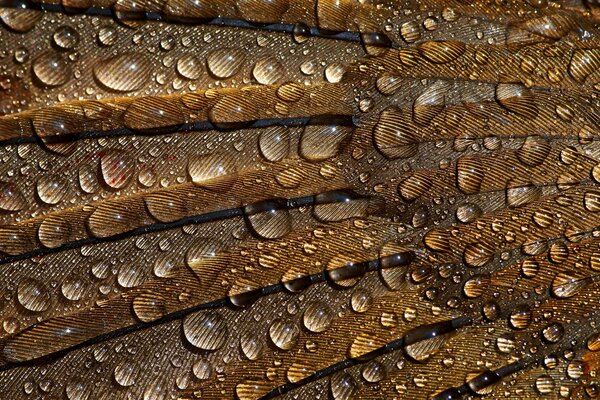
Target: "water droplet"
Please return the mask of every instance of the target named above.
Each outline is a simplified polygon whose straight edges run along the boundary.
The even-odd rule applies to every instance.
[[[135,314],[138,319],[143,322],[152,322],[162,317],[167,314],[166,302],[160,293],[144,293],[135,297],[132,303],[132,307]]]
[[[373,303],[373,299],[369,292],[368,292],[363,289],[358,289],[353,292],[350,303],[353,311],[360,313],[366,312],[370,308]]]
[[[100,168],[104,182],[110,187],[116,189],[121,189],[126,187],[130,182],[134,174],[135,166],[135,161],[123,151],[114,149],[109,149],[102,152],[100,159]]]
[[[55,248],[61,246],[69,240],[71,233],[71,226],[68,220],[66,220],[58,216],[48,216],[40,225],[38,229],[38,238],[41,244],[49,248]]]
[[[509,318],[510,325],[515,329],[521,330],[528,327],[532,321],[532,316],[531,309],[526,305],[517,305],[512,311]]]
[[[333,63],[328,65],[325,69],[325,77],[328,82],[333,83],[339,83],[342,79],[345,73],[346,73],[346,69],[344,65],[339,63]]]
[[[96,78],[100,83],[110,89],[121,92],[127,92],[142,89],[147,83],[150,77],[153,68],[151,63],[146,56],[138,53],[124,53],[98,62],[94,67],[93,71]]]
[[[271,85],[276,83],[283,79],[285,72],[284,68],[278,60],[274,57],[268,57],[264,58],[261,58],[255,65],[252,72],[254,77],[259,84],[267,85]]]
[[[589,280],[584,277],[581,277],[573,271],[562,271],[557,273],[552,282],[551,287],[552,294],[559,298],[566,298],[574,296],[578,292],[589,284]]]
[[[8,8],[9,7],[0,9],[0,18],[4,24],[13,30],[19,32],[26,32],[34,28],[37,23],[44,17],[44,11],[38,11],[30,9]]]
[[[475,157],[467,156],[459,159],[457,163],[457,183],[460,190],[467,194],[475,194],[479,192],[481,188],[481,185],[485,175],[482,164],[480,159]]]
[[[84,281],[81,277],[76,275],[73,275],[66,278],[63,282],[61,286],[61,291],[64,297],[69,300],[73,301],[77,301],[82,298],[86,291],[86,286]]]
[[[465,44],[463,42],[452,40],[446,41],[428,41],[420,43],[417,47],[422,56],[433,63],[439,63],[439,64],[451,62],[459,57],[465,52],[466,48]]]
[[[496,98],[501,105],[510,111],[529,119],[533,119],[537,117],[538,111],[535,98],[532,92],[523,85],[519,83],[501,83],[496,86]]]
[[[226,343],[229,334],[226,322],[217,312],[211,311],[192,313],[183,319],[183,331],[186,338],[190,344],[202,350],[216,350],[220,348]]]
[[[352,377],[352,376],[345,372],[341,372],[335,374],[330,377],[330,388],[332,396],[334,400],[349,400],[353,398],[355,394],[358,390],[358,386],[356,382]]]
[[[73,49],[78,45],[80,37],[78,32],[73,28],[69,26],[61,26],[54,31],[53,36],[54,43],[60,48],[68,50]]]
[[[16,185],[11,183],[0,183],[0,209],[6,211],[19,211],[26,207],[27,203],[24,196]]]
[[[178,59],[176,66],[177,72],[183,77],[187,79],[194,80],[198,79],[202,73],[202,64],[200,60],[195,55],[190,53],[187,53]]]
[[[178,196],[170,194],[169,192],[157,192],[155,193],[151,193],[145,196],[144,199],[146,206],[150,214],[156,219],[161,222],[171,222],[179,220],[188,214],[184,199]]]
[[[536,166],[542,164],[551,151],[551,145],[547,140],[538,136],[528,136],[522,146],[517,152],[517,156],[521,162],[529,166]]]
[[[137,376],[139,372],[138,368],[132,363],[126,363],[115,366],[113,375],[115,380],[120,386],[125,387],[133,386],[136,382]]]
[[[257,360],[262,353],[263,347],[263,343],[261,339],[256,335],[252,333],[246,333],[241,336],[240,341],[240,346],[245,357],[250,360]]]
[[[433,119],[443,111],[446,103],[446,95],[451,88],[451,84],[443,80],[439,80],[430,85],[414,100],[413,107],[413,120],[418,124],[424,126],[428,125]]]
[[[317,333],[323,332],[328,329],[331,325],[333,318],[333,314],[331,310],[327,305],[323,303],[319,303],[315,302],[308,305],[304,313],[303,317],[303,321],[304,325],[309,331]]]
[[[69,381],[65,388],[65,393],[68,400],[87,400],[91,398],[92,392],[91,385],[87,385],[81,380],[77,378]]]
[[[550,393],[554,390],[555,386],[555,385],[554,381],[552,377],[548,375],[540,375],[535,381],[535,387],[537,391],[541,394],[546,394]]]
[[[207,57],[207,65],[210,73],[212,73],[216,78],[223,79],[229,78],[235,75],[239,71],[245,60],[245,53],[242,49],[232,48],[220,48],[209,53]]]
[[[350,126],[331,124],[321,125],[315,123],[318,121],[311,121],[304,129],[300,141],[300,153],[303,158],[314,162],[326,160],[337,155],[340,150],[340,147],[343,141],[352,135],[354,128]]]
[[[587,77],[594,72],[600,70],[600,49],[575,49],[571,58],[568,69],[571,76],[580,83],[584,83]]]
[[[289,128],[282,126],[273,126],[262,131],[259,137],[259,148],[261,153],[265,159],[272,162],[276,162],[288,157],[290,150],[290,135]]]
[[[244,213],[249,226],[258,236],[268,239],[275,239],[283,237],[292,230],[292,218],[287,207],[287,201],[284,199],[274,199],[252,204],[244,207]]]
[[[32,64],[32,69],[35,76],[41,83],[47,86],[60,86],[66,83],[70,78],[72,73],[71,68],[60,54],[51,52],[48,52],[41,55],[34,60]]]
[[[408,43],[413,43],[418,40],[421,36],[420,26],[414,21],[409,21],[402,24],[400,28],[400,34],[402,38]]]
[[[290,350],[295,347],[298,341],[300,334],[300,330],[296,324],[292,322],[277,319],[270,325],[269,330],[269,336],[273,343],[279,348],[283,350]]]
[[[38,196],[44,203],[52,205],[57,204],[63,200],[69,191],[69,185],[67,180],[63,176],[57,175],[43,175],[38,181],[36,187]]]
[[[52,302],[51,296],[44,284],[34,279],[26,279],[19,284],[17,290],[17,299],[22,306],[28,310],[35,312],[41,312],[47,310],[50,306]]]
[[[214,153],[206,155],[190,157],[187,168],[189,176],[195,184],[208,189],[218,191],[225,191],[231,188],[237,179],[238,175],[234,160],[230,157],[224,154],[218,153]]]
[[[565,331],[563,326],[559,323],[553,323],[542,329],[542,335],[545,340],[550,343],[555,343],[559,341],[564,335]]]
[[[418,141],[415,135],[415,129],[410,121],[410,117],[395,107],[389,107],[380,114],[379,119],[374,128],[373,135],[374,144],[379,151],[385,156],[390,159],[411,157],[417,154],[418,148]]]
[[[213,367],[210,362],[206,359],[200,359],[194,363],[192,367],[192,371],[195,377],[201,380],[207,380],[213,375],[214,371]]]

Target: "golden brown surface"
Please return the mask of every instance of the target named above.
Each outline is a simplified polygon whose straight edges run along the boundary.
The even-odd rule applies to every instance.
[[[0,399],[329,399],[592,398],[600,395],[597,375],[600,368],[600,7],[596,1],[496,0],[34,0],[4,1],[0,12]]]

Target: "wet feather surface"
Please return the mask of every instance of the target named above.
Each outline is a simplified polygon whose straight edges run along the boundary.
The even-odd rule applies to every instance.
[[[0,3],[0,399],[15,399],[332,399],[593,398],[598,396],[600,277],[600,7],[596,1],[284,0],[31,0]]]

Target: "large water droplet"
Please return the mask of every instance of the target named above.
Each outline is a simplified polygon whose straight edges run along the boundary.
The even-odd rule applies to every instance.
[[[304,325],[309,331],[317,333],[327,330],[330,326],[333,319],[333,313],[327,305],[323,303],[319,303],[315,302],[308,305],[304,313],[303,317],[303,321]]]
[[[108,149],[101,154],[100,161],[100,166],[104,182],[110,187],[116,189],[121,189],[127,186],[130,182],[134,175],[135,165],[135,161],[123,151],[114,149]]]
[[[190,177],[195,184],[205,188],[217,191],[225,191],[231,188],[237,179],[238,175],[234,160],[230,157],[224,154],[218,153],[213,153],[207,155],[197,156],[193,156],[189,158],[187,170]]]
[[[38,196],[45,204],[55,205],[62,201],[68,193],[69,187],[67,179],[59,175],[43,175],[38,181],[36,187]]]
[[[270,325],[269,330],[269,336],[273,343],[279,348],[283,350],[290,350],[296,345],[300,335],[300,330],[296,324],[292,322],[277,319]]]
[[[245,60],[245,53],[242,49],[232,48],[220,48],[209,53],[207,57],[207,65],[210,73],[212,73],[216,78],[224,79],[232,77],[239,71]]]
[[[229,334],[226,322],[217,312],[211,311],[192,313],[183,319],[183,331],[186,338],[190,344],[202,350],[216,350],[220,348],[226,343]]]
[[[99,82],[108,88],[116,91],[125,92],[142,89],[146,84],[151,76],[152,66],[147,57],[138,53],[124,53],[98,62],[94,67],[94,75]]]
[[[28,310],[36,312],[46,311],[50,306],[52,301],[50,293],[44,284],[34,279],[26,279],[19,284],[17,290],[17,297],[19,304]]]
[[[71,68],[60,54],[51,52],[49,52],[41,55],[34,60],[32,64],[32,69],[35,76],[41,83],[47,86],[60,86],[66,83],[70,78],[72,73]]]

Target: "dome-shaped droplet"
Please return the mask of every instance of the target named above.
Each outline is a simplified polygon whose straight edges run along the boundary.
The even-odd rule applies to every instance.
[[[78,178],[81,189],[86,193],[95,193],[99,188],[99,184],[97,175],[93,167],[87,164],[83,164],[79,169],[78,174]]]
[[[138,319],[143,322],[152,322],[162,317],[167,314],[166,301],[160,293],[144,293],[135,297],[132,303],[133,310]]]
[[[135,165],[135,161],[123,151],[114,149],[109,149],[102,152],[100,159],[100,168],[104,182],[110,187],[116,189],[121,189],[127,187],[134,175]]]
[[[262,353],[263,349],[263,342],[256,334],[252,333],[246,333],[241,336],[240,341],[240,347],[245,357],[250,360],[255,360],[259,358]]]
[[[482,214],[481,208],[477,204],[471,203],[465,203],[457,208],[456,216],[459,221],[463,223],[469,223],[474,221],[478,217]]]
[[[387,372],[386,371],[385,366],[381,363],[377,361],[371,361],[363,367],[361,372],[364,380],[370,383],[374,383],[379,382],[386,377]]]
[[[576,80],[581,83],[585,82],[586,78],[591,74],[600,70],[600,49],[597,48],[593,49],[577,49],[573,52],[568,69],[571,76]]]
[[[558,323],[553,323],[542,329],[542,335],[545,340],[550,343],[556,343],[564,336],[565,330],[562,324]]]
[[[34,28],[37,23],[42,19],[45,14],[45,11],[39,11],[28,8],[29,9],[18,9],[21,8],[16,6],[14,7],[5,7],[0,10],[0,20],[11,29],[17,32],[26,32]]]
[[[530,308],[526,305],[519,305],[514,308],[511,313],[509,319],[510,325],[515,329],[520,329],[518,330],[524,329],[528,327],[532,321],[532,313]]]
[[[538,113],[535,97],[530,90],[520,83],[501,83],[496,86],[496,98],[500,104],[510,111],[520,115],[526,118],[532,119],[536,117]]]
[[[125,363],[116,366],[114,370],[113,375],[115,380],[120,386],[125,387],[133,386],[136,382],[139,370],[133,363]]]
[[[353,398],[355,394],[358,390],[358,386],[356,382],[352,377],[352,376],[345,372],[341,372],[335,374],[331,376],[330,381],[330,389],[332,396],[334,400],[349,400]]]
[[[140,265],[133,263],[123,263],[119,268],[117,274],[117,283],[121,286],[125,288],[130,288],[135,287],[141,285],[145,280],[146,276],[146,270],[145,266]]]
[[[292,349],[296,345],[300,335],[300,330],[296,324],[292,322],[277,319],[270,325],[269,330],[269,336],[273,343],[279,348],[283,350],[288,350]]]
[[[151,193],[145,196],[144,199],[146,206],[150,214],[156,219],[161,222],[172,222],[183,218],[187,214],[187,210],[184,198],[170,194],[169,192],[157,192],[155,193]]]
[[[17,288],[17,297],[19,304],[28,310],[35,312],[39,312],[47,310],[50,306],[52,302],[51,295],[46,287],[43,283],[33,279],[26,279],[19,284]]]
[[[234,76],[241,68],[245,60],[245,54],[243,50],[235,48],[220,48],[209,53],[207,57],[207,64],[209,72],[217,78],[224,79]]]
[[[231,188],[237,179],[238,175],[234,160],[227,155],[220,153],[212,153],[207,155],[195,156],[190,156],[187,168],[189,176],[194,183],[205,188],[217,191],[225,191]]]
[[[336,156],[339,152],[341,143],[353,133],[354,127],[334,124],[329,124],[323,125],[310,122],[305,128],[300,140],[300,145],[299,152],[302,157],[310,161],[322,161]]]
[[[510,181],[507,183],[506,196],[506,202],[509,207],[519,207],[530,203],[538,199],[542,194],[542,190],[537,186],[533,184],[514,181]]]
[[[379,119],[373,130],[373,140],[376,148],[385,156],[390,159],[413,157],[418,152],[418,139],[415,134],[415,129],[410,119],[409,115],[394,107],[389,107],[380,114]]]
[[[142,89],[146,84],[151,76],[153,67],[149,59],[144,55],[137,53],[125,53],[100,61],[94,65],[94,75],[101,84],[114,91],[125,92]]]
[[[330,308],[325,303],[316,302],[308,305],[304,313],[303,317],[303,321],[304,325],[309,331],[318,333],[327,330],[331,324],[333,319],[333,313]]]
[[[400,34],[402,38],[408,43],[413,43],[419,39],[421,35],[420,27],[418,23],[414,21],[409,21],[402,24],[400,28]]]
[[[60,54],[52,52],[47,52],[37,57],[32,63],[32,69],[35,76],[43,85],[50,86],[60,86],[66,83],[70,79],[72,72],[70,66]]]
[[[459,57],[465,52],[466,48],[465,43],[454,40],[449,40],[445,41],[429,41],[423,42],[417,47],[422,56],[433,63],[439,63],[439,64],[451,62]]]
[[[67,50],[75,48],[78,44],[80,39],[79,34],[75,29],[70,26],[65,25],[58,28],[54,31],[53,36],[54,43],[59,47]]]
[[[49,216],[39,225],[38,232],[38,239],[43,245],[49,248],[55,248],[61,246],[69,240],[72,231],[71,226],[68,220],[59,216]]]
[[[22,193],[16,185],[11,183],[0,183],[0,210],[7,211],[17,211],[21,210],[27,206],[27,202],[24,197]]]
[[[71,275],[64,280],[61,285],[61,292],[65,298],[72,301],[76,301],[82,298],[86,291],[86,285],[84,280],[81,276],[75,275]]]
[[[216,350],[222,347],[226,342],[229,335],[226,321],[217,312],[211,311],[204,311],[191,314],[184,318],[183,323],[183,330],[185,337],[190,344],[202,350]]]
[[[373,299],[370,293],[362,289],[358,289],[353,292],[350,303],[352,310],[359,313],[366,312],[370,308],[373,303]]]
[[[253,68],[252,73],[257,82],[261,84],[267,85],[271,85],[276,83],[283,79],[285,72],[284,68],[278,60],[274,57],[266,57],[258,60],[258,61]]]
[[[181,76],[187,79],[194,80],[198,79],[201,75],[203,71],[203,67],[201,61],[194,54],[188,53],[179,58],[176,65],[177,71]]]
[[[574,296],[578,292],[589,284],[589,279],[580,276],[573,271],[562,271],[557,273],[551,284],[551,290],[552,294],[559,298],[566,298]]]
[[[346,68],[343,64],[337,63],[330,63],[325,69],[325,77],[328,82],[333,83],[339,83],[343,77],[346,72]]]
[[[259,148],[261,153],[266,160],[273,162],[280,161],[288,156],[290,152],[290,133],[289,128],[282,126],[273,126],[263,130],[259,137]]]
[[[528,166],[536,166],[542,164],[550,152],[551,146],[547,139],[542,138],[538,136],[528,136],[522,146],[517,152],[517,156],[521,162]]]
[[[484,294],[491,281],[490,277],[483,275],[477,275],[472,277],[466,281],[463,287],[463,292],[467,297],[471,298],[475,298],[479,297]]]
[[[460,190],[467,194],[475,194],[480,191],[482,182],[484,178],[485,174],[482,164],[479,158],[473,157],[461,157],[457,163],[457,183]]]
[[[195,377],[200,380],[206,380],[210,378],[214,373],[214,369],[212,365],[209,360],[202,358],[195,362],[192,367],[192,371]]]
[[[93,390],[91,386],[78,378],[76,378],[69,381],[65,387],[65,394],[68,400],[90,400]]]
[[[69,184],[65,177],[58,175],[43,175],[38,181],[36,186],[37,194],[40,200],[47,204],[54,205],[62,201],[68,193],[69,189]]]
[[[292,218],[288,209],[286,200],[282,199],[274,199],[247,205],[244,209],[244,213],[249,226],[255,234],[263,238],[270,239],[275,239],[283,237],[292,230]]]
[[[555,384],[554,380],[551,376],[547,375],[542,375],[535,379],[535,387],[539,394],[546,395],[550,393],[554,390]]]

